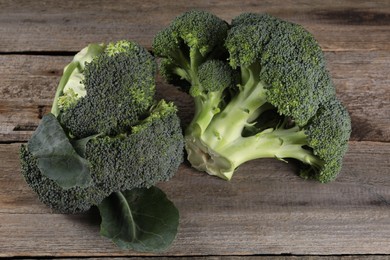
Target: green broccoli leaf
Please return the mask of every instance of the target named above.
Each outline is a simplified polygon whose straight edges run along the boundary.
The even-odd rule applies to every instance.
[[[102,134],[95,134],[97,135],[92,135],[81,139],[75,140],[70,140],[73,147],[77,153],[81,156],[85,158],[86,154],[87,144],[91,139],[94,139],[101,135]]]
[[[37,165],[43,175],[54,181],[63,188],[66,189],[77,186],[82,187],[87,187],[91,184],[90,166],[89,162],[80,156],[73,147],[57,119],[53,114],[49,113],[43,117],[41,122],[29,141],[28,144],[28,149],[35,158],[37,158]]]
[[[98,206],[102,218],[101,227],[101,235],[110,239],[119,247],[123,249],[131,249],[143,252],[158,252],[167,249],[173,241],[177,232],[179,221],[179,212],[175,206],[166,196],[161,190],[155,187],[152,187],[148,189],[144,188],[134,189],[127,191],[113,193]]]

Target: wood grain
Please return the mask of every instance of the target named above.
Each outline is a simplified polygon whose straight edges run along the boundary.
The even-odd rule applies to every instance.
[[[172,259],[181,260],[188,259],[190,258],[196,260],[241,260],[245,259],[250,260],[319,260],[317,259],[326,260],[358,260],[362,259],[367,260],[388,260],[388,257],[383,255],[364,255],[344,256],[346,255],[338,256],[303,256],[281,255],[274,256],[272,255],[258,255],[254,256],[198,256],[194,257],[176,256],[172,257],[166,256],[161,256],[157,258],[160,260]],[[122,260],[129,259],[126,257],[111,257],[113,258],[105,257],[89,257],[85,259],[92,260],[103,260],[107,259],[114,260]],[[150,256],[143,256],[142,259],[145,260],[151,260],[156,259],[156,257]],[[76,258],[60,258],[63,260],[70,260]]]
[[[179,234],[171,249],[165,255],[244,255],[269,254],[390,254],[390,173],[390,144],[371,142],[351,142],[350,149],[344,161],[344,166],[341,174],[335,182],[324,184],[303,180],[294,174],[295,166],[274,160],[257,160],[243,165],[236,173],[232,181],[228,182],[200,173],[183,164],[175,177],[170,181],[159,185],[175,203],[180,211],[181,217]],[[18,170],[18,144],[2,144],[0,148],[1,162],[0,177],[0,256],[20,256],[32,254],[39,256],[77,256],[138,255],[138,253],[119,250],[108,241],[98,235],[99,220],[95,212],[73,216],[56,214],[41,204],[23,180]]]
[[[358,260],[362,259],[367,260],[388,260],[388,257],[383,255],[364,255],[344,256],[346,255],[338,256],[303,256],[281,255],[276,256],[268,255],[259,255],[257,256],[203,256],[191,257],[189,258],[196,260],[221,260],[219,259],[228,260],[240,260],[244,259],[255,260],[269,260],[267,259],[274,260],[319,260],[317,259],[326,260]],[[86,259],[91,260],[100,260],[105,259],[124,260],[129,258],[123,257],[108,258],[104,257],[92,257]],[[172,257],[166,257],[162,256],[162,257],[157,258],[162,260],[175,258],[173,259],[180,260],[187,259],[190,257],[176,257],[178,256]],[[155,259],[155,257],[144,256],[142,259],[149,260]],[[70,260],[75,258],[60,258],[66,260]]]
[[[200,9],[209,11],[228,21],[242,12],[267,12],[287,20],[301,24],[315,35],[324,49],[332,51],[351,50],[390,50],[389,40],[390,26],[390,2],[386,0],[366,1],[340,1],[334,0],[325,2],[320,0],[310,1],[254,1],[250,0],[240,1],[216,1],[200,0],[195,2],[181,1],[96,1],[72,1],[46,1],[41,4],[37,4],[33,1],[0,1],[0,52],[12,52],[41,51],[52,52],[77,51],[90,42],[105,42],[123,39],[133,39],[145,46],[151,47],[153,35],[180,13],[194,9]]]

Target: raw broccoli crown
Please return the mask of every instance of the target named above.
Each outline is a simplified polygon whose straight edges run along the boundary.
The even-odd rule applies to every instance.
[[[315,115],[305,127],[305,133],[308,139],[308,145],[312,148],[315,155],[324,160],[328,160],[343,157],[348,147],[348,142],[351,132],[351,123],[349,115],[346,109],[338,100],[334,99],[320,107]]]
[[[134,133],[123,133],[116,136],[106,136],[93,138],[87,144],[85,158],[91,163],[91,170],[92,184],[86,188],[74,187],[67,189],[62,188],[54,181],[42,175],[37,165],[37,161],[27,149],[25,145],[21,146],[20,154],[22,165],[22,173],[29,186],[37,193],[40,200],[47,205],[56,210],[63,213],[74,213],[86,211],[93,205],[99,205],[101,201],[115,191],[130,190],[134,188],[149,187],[161,181],[166,181],[174,175],[183,158],[183,140],[179,120],[176,114],[176,109],[173,104],[162,101],[150,112],[150,116],[142,121]]]
[[[161,31],[154,37],[153,48],[157,55],[173,59],[177,56],[179,51],[182,51],[187,54],[190,48],[198,50],[202,56],[205,56],[215,48],[222,45],[227,33],[228,25],[227,23],[216,16],[210,13],[203,11],[194,10],[185,13],[175,18],[168,27]],[[187,50],[183,45],[184,43],[187,47]]]
[[[86,64],[83,72],[84,78],[83,83],[87,92],[86,96],[80,98],[76,104],[68,109],[61,111],[59,118],[62,125],[75,137],[80,138],[99,133],[114,135],[124,131],[128,129],[138,121],[139,116],[145,113],[152,103],[155,91],[155,84],[156,64],[154,59],[150,53],[142,47],[132,42],[126,41],[120,41],[115,44],[109,44],[103,53],[95,57],[91,62]]]
[[[226,37],[228,29],[228,25],[225,21],[210,13],[203,11],[189,11],[179,16],[172,21],[170,25],[161,31],[154,37],[153,46],[153,50],[156,55],[163,58],[160,64],[160,74],[170,82],[175,83],[180,86],[185,85],[183,80],[190,81],[196,81],[196,73],[198,66],[208,58],[212,57],[217,58],[221,56],[225,53],[223,43]]]
[[[248,13],[234,19],[225,44],[230,54],[229,61],[233,68],[240,67],[242,71],[255,69],[253,73],[259,74],[258,78],[267,90],[267,101],[278,108],[280,114],[293,117],[297,124],[303,126],[317,111],[319,104],[335,93],[333,86],[328,80],[323,53],[315,38],[300,25],[287,22],[265,14],[254,14]],[[243,77],[244,85],[247,79]]]
[[[192,87],[191,90],[193,94],[190,95],[195,96],[197,91],[205,93],[218,91],[222,91],[227,88],[232,87],[236,84],[233,69],[229,65],[224,62],[220,60],[216,60],[212,59],[213,60],[208,60],[203,63],[199,66],[198,72],[199,84]]]
[[[333,159],[321,162],[321,166],[316,166],[303,163],[299,163],[300,169],[299,176],[305,179],[313,179],[318,181],[322,183],[326,183],[332,181],[336,178],[342,167],[342,158],[335,158]]]
[[[306,136],[306,147],[302,149],[310,149],[313,154],[318,159],[302,162],[306,164],[301,164],[301,168],[300,177],[307,178],[315,179],[323,183],[331,181],[335,179],[340,171],[342,166],[342,159],[348,148],[348,141],[350,137],[351,129],[351,123],[349,115],[344,106],[336,98],[323,105],[319,108],[316,114],[308,123],[303,130]]]

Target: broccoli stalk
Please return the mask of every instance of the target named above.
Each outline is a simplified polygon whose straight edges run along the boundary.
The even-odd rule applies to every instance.
[[[324,56],[320,47],[311,34],[298,25],[286,22],[268,15],[245,13],[233,19],[230,28],[219,26],[223,21],[208,13],[193,11],[178,17],[165,29],[156,36],[154,43],[155,52],[162,58],[160,69],[166,79],[187,91],[194,99],[194,117],[185,132],[185,145],[190,163],[197,169],[230,181],[236,168],[247,161],[259,158],[276,158],[283,161],[294,159],[301,162],[301,177],[314,178],[322,182],[327,182],[335,178],[341,168],[341,160],[346,150],[351,128],[348,113],[336,98],[334,86],[326,69]],[[207,45],[194,44],[207,42],[207,36],[209,41],[218,44],[211,48]],[[190,55],[200,53],[205,49],[209,50],[207,56]],[[191,41],[186,40],[187,35],[191,35]],[[223,33],[215,33],[218,27]],[[213,34],[206,33],[214,30]],[[194,14],[198,19],[193,19]],[[171,42],[180,43],[176,45]]]
[[[327,182],[333,180],[341,167],[340,159],[346,151],[350,128],[349,118],[345,110],[339,102],[335,101],[328,105],[320,108],[318,112],[304,128],[294,124],[292,126],[289,118],[285,117],[272,126],[265,129],[251,129],[251,134],[243,137],[244,125],[240,122],[247,119],[249,115],[242,113],[235,113],[229,114],[229,118],[212,120],[203,134],[190,133],[185,136],[188,157],[193,167],[228,180],[231,178],[236,168],[245,162],[260,158],[274,158],[284,161],[289,158],[298,160],[302,163],[301,176],[307,178],[314,178],[322,182]],[[236,111],[240,111],[239,107],[247,103],[236,103]],[[233,103],[229,103],[230,108],[234,107]]]
[[[197,138],[193,135],[186,135],[186,146],[189,160],[194,168],[225,179],[230,180],[236,168],[247,161],[260,158],[276,158],[282,160],[285,158],[293,158],[309,164],[315,165],[320,167],[323,163],[320,159],[314,156],[312,152],[303,148],[307,143],[305,132],[296,126],[288,129],[279,128],[275,129],[270,128],[249,137],[242,137],[240,133],[235,137],[223,135],[223,141],[216,141],[215,134],[211,131],[216,127],[213,123],[203,135],[201,138]],[[231,124],[230,127],[235,130],[243,125]]]

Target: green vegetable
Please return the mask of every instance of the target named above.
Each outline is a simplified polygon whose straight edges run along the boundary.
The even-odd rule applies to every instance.
[[[337,100],[333,83],[327,70],[322,50],[312,35],[299,25],[287,22],[266,14],[244,13],[233,19],[230,25],[212,14],[201,11],[191,11],[177,17],[170,25],[155,36],[153,46],[155,54],[161,58],[161,74],[170,82],[180,87],[193,97],[195,105],[194,117],[185,132],[185,145],[190,163],[197,169],[228,180],[232,178],[234,171],[245,162],[259,158],[274,158],[284,161],[292,159],[300,162],[301,176],[305,178],[313,178],[321,182],[333,181],[341,169],[343,157],[347,149],[351,128],[350,118],[344,106]]]
[[[80,52],[86,53],[87,57],[79,57],[68,66],[66,70],[57,92],[63,93],[53,104],[52,113],[56,115],[62,125],[65,126],[70,135],[76,138],[82,138],[96,134],[115,135],[127,131],[138,122],[140,117],[154,104],[155,85],[156,63],[153,57],[142,47],[132,42],[126,41],[121,41],[109,44],[105,48],[101,48],[102,45],[92,44],[87,49]],[[84,60],[91,61],[82,64]]]
[[[93,58],[102,53],[106,46],[103,44],[90,44],[75,55],[71,63],[66,66],[63,71],[63,75],[61,79],[55,95],[54,100],[52,107],[51,113],[57,117],[59,113],[59,109],[67,109],[71,107],[80,98],[86,95],[85,85],[81,82],[84,78],[83,72],[86,64],[91,62]]]
[[[179,121],[176,115],[176,110],[173,104],[160,101],[149,113],[149,120],[140,121],[135,127],[139,130],[132,132],[124,133],[114,136],[92,136],[84,146],[85,152],[83,161],[87,162],[91,180],[90,184],[86,186],[77,185],[69,186],[63,186],[54,178],[57,171],[62,170],[59,166],[66,165],[70,168],[77,168],[78,164],[69,163],[66,156],[56,158],[56,162],[63,159],[62,165],[52,164],[51,176],[41,171],[38,163],[40,158],[33,155],[27,146],[22,146],[21,152],[22,166],[22,172],[27,182],[38,195],[40,200],[51,208],[63,213],[71,213],[84,212],[94,205],[99,205],[102,200],[113,192],[151,186],[161,181],[167,181],[173,176],[182,160],[183,154],[183,141]],[[80,178],[81,172],[63,175],[65,181],[72,181],[73,176]],[[56,136],[66,134],[60,131],[50,133]],[[166,114],[161,113],[161,108]]]
[[[89,186],[91,184],[90,167],[88,160],[81,157],[76,151],[57,120],[53,114],[47,114],[42,119],[41,123],[28,142],[28,149],[32,155],[36,158],[38,167],[42,175],[52,180],[64,189],[76,186],[84,188]]]
[[[61,213],[74,213],[85,212],[93,206],[99,206],[104,213],[104,230],[111,230],[110,224],[105,221],[106,217],[113,214],[119,219],[126,218],[124,211],[109,212],[112,194],[122,194],[128,199],[132,196],[138,197],[137,201],[128,201],[138,210],[152,213],[155,207],[148,201],[151,196],[161,201],[159,218],[179,217],[172,213],[174,206],[161,191],[157,191],[153,186],[160,181],[167,181],[174,175],[183,159],[183,137],[176,107],[173,103],[154,99],[155,87],[156,62],[151,54],[145,49],[130,41],[121,41],[107,45],[91,44],[76,55],[72,62],[66,66],[55,96],[51,113],[45,115],[27,145],[22,145],[20,151],[21,167],[22,173],[27,183],[37,194],[39,199],[48,206]],[[172,220],[169,226],[162,225],[157,219],[153,226],[156,236],[168,237],[164,244],[149,242],[149,237],[138,235],[134,238],[131,233],[122,234],[120,239],[106,235],[122,247],[151,251],[164,249],[172,242],[178,223]],[[146,247],[121,245],[135,239]],[[138,203],[145,201],[144,206]]]
[[[141,251],[156,252],[164,250],[170,245],[176,236],[179,219],[179,213],[173,203],[167,199],[165,194],[159,189],[154,186],[149,189],[141,188],[123,192],[118,192],[114,193],[104,200],[99,206],[100,213],[102,217],[101,230],[101,235],[112,239],[115,244],[121,248],[126,249],[133,249],[137,251]]]

